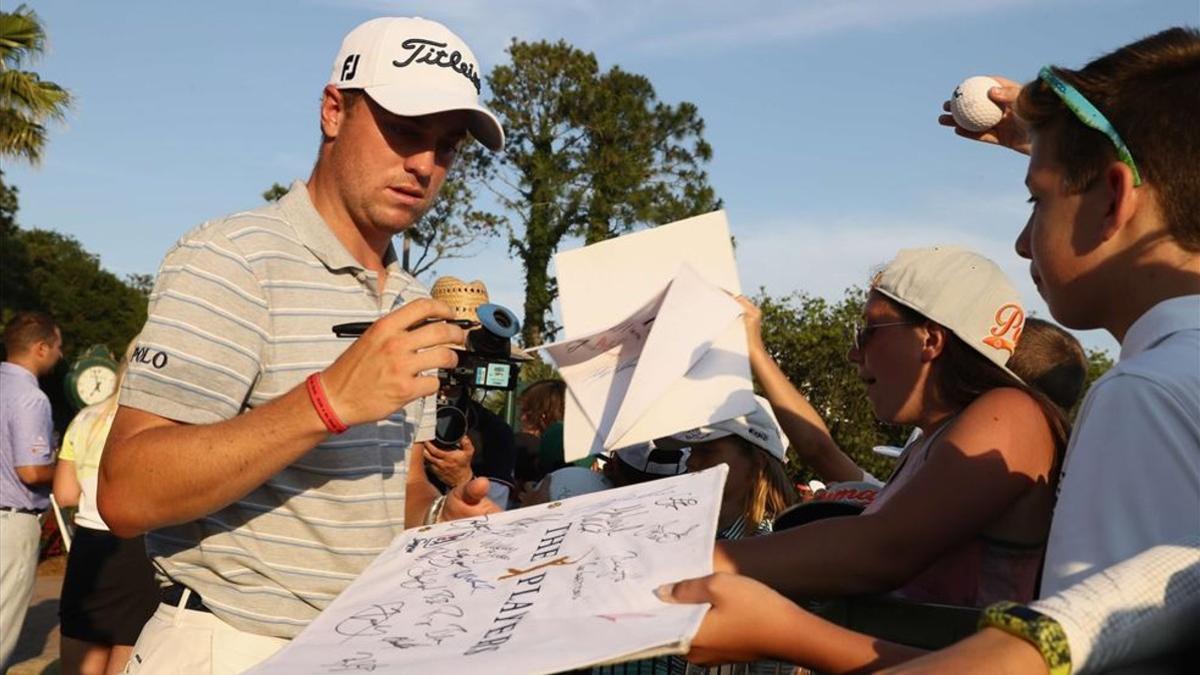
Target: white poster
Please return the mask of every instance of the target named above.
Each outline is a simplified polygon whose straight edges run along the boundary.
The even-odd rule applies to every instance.
[[[718,511],[728,467],[723,465],[704,471],[473,519],[407,530],[287,647],[250,673],[261,674],[389,672],[431,675],[469,672],[527,674],[550,673],[631,658],[685,652],[708,606],[665,604],[652,594],[663,583],[710,574]]]
[[[728,222],[724,210],[709,213],[556,254],[554,258],[560,308],[566,339],[575,339],[606,329],[642,307],[665,287],[682,264],[688,264],[708,282],[732,294],[741,294],[741,289]]]
[[[688,264],[683,264],[654,298],[627,317],[595,334],[541,347],[554,362],[568,387],[571,405],[581,413],[567,419],[567,425],[576,425],[563,451],[567,462],[603,450],[619,449],[746,414],[755,407],[741,306],[725,291],[707,281]]]
[[[682,267],[686,265],[706,283],[731,295],[742,293],[728,223],[724,211],[717,211],[556,254],[555,271],[566,342],[603,334],[653,305],[653,313]],[[604,408],[583,401],[589,394],[578,394],[569,381],[564,416],[564,459],[568,461],[637,442],[630,439],[682,432],[697,425],[673,428],[675,420],[658,416],[668,408],[651,409],[641,403],[629,406],[622,419],[615,418],[621,403],[607,396]],[[738,322],[713,342],[711,357],[696,364],[690,352],[686,355],[694,369],[684,378],[675,378],[670,392],[657,397],[662,402],[675,395],[696,396],[689,404],[707,407],[699,423],[736,417],[754,408],[748,362],[739,366],[737,359],[748,359],[743,326]],[[686,327],[685,339],[710,329],[715,316],[700,324]],[[633,390],[644,393],[657,387],[639,384]],[[699,385],[706,390],[700,393],[693,385]],[[618,351],[604,358],[616,358]]]

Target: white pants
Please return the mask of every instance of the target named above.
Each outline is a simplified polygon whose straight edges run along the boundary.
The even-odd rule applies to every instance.
[[[4,511],[0,511],[0,672],[6,672],[26,615],[34,587],[41,532],[41,519],[38,515]]]
[[[161,604],[140,633],[129,661],[123,672],[127,675],[139,674],[146,675],[170,674],[191,675],[231,675],[242,672],[260,663],[288,644],[288,640],[244,632],[234,628],[207,612],[182,609],[191,591],[185,591],[178,607]]]

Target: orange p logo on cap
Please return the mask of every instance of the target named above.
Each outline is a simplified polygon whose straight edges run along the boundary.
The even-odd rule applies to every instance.
[[[1023,310],[1019,304],[1009,303],[1000,307],[996,313],[993,326],[990,330],[990,335],[981,341],[994,349],[1007,351],[1010,355],[1014,353],[1022,332],[1025,319]]]

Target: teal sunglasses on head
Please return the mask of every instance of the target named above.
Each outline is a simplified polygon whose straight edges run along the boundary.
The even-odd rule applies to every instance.
[[[1055,92],[1065,105],[1083,124],[1100,132],[1107,136],[1113,144],[1119,160],[1128,166],[1132,173],[1135,186],[1140,186],[1142,181],[1139,171],[1128,148],[1109,120],[1075,88],[1054,74],[1049,66],[1044,66],[1039,73],[1039,79],[1047,84]]]

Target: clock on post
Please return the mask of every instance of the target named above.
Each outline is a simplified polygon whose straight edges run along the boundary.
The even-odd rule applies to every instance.
[[[117,363],[107,346],[100,344],[88,348],[70,367],[65,379],[66,394],[76,408],[82,408],[102,401],[115,392]]]

